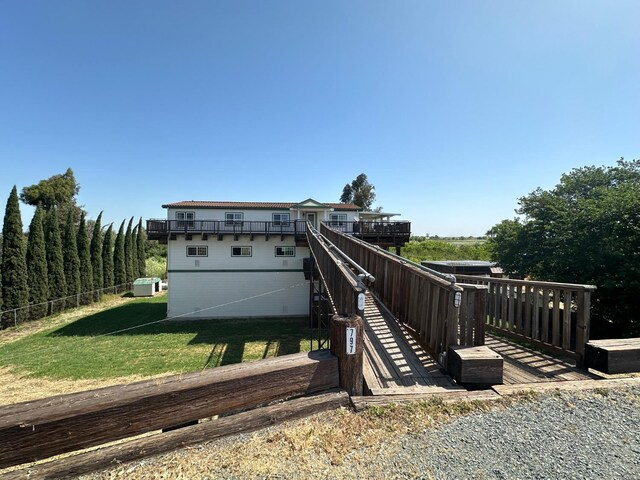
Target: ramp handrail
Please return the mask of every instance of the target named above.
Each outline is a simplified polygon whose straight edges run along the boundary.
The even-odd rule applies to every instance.
[[[307,238],[311,254],[317,267],[320,279],[326,288],[334,314],[345,316],[358,315],[364,318],[364,311],[358,308],[358,295],[364,293],[365,289],[361,278],[349,269],[344,261],[346,256],[308,223],[307,228]],[[365,270],[358,266],[359,270],[369,275]],[[349,263],[356,266],[351,258]]]
[[[370,287],[387,307],[434,356],[446,351],[449,345],[484,345],[484,303],[481,296],[486,294],[486,289],[474,287],[465,288],[453,282],[450,276],[437,275],[408,260],[354,238],[330,227],[325,224],[321,224],[321,233],[347,255],[377,278]],[[476,294],[481,301],[475,301]]]

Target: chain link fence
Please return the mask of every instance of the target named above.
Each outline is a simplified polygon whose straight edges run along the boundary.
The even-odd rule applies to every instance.
[[[132,283],[126,283],[87,292],[83,292],[76,294],[14,309],[0,311],[0,330],[29,321],[35,320],[63,312],[68,309],[75,308],[93,303],[99,301],[104,294],[117,294],[132,290]]]

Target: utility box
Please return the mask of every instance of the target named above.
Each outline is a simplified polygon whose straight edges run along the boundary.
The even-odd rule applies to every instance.
[[[152,296],[161,291],[161,279],[156,277],[151,278],[140,278],[136,279],[133,283],[133,296],[136,297]]]
[[[458,384],[467,385],[494,385],[503,383],[503,358],[488,347],[484,346],[465,347],[459,346],[450,346],[448,350],[447,359],[447,369],[450,375],[455,379]]]

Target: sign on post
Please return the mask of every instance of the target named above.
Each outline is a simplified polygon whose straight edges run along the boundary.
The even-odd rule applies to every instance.
[[[363,311],[364,311],[365,307],[365,294],[363,293],[359,293],[357,299],[357,306],[358,310]]]
[[[350,327],[346,327],[346,351],[347,355],[355,355],[356,351],[356,328]]]

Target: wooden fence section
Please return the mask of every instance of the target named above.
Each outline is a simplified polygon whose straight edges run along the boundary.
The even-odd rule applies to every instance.
[[[466,288],[456,285],[426,271],[419,266],[400,259],[381,249],[330,228],[322,224],[321,233],[361,266],[377,278],[375,283],[370,287],[387,307],[413,334],[433,356],[446,351],[449,345],[482,345],[484,341],[484,298],[487,289],[470,286]]]
[[[0,407],[0,469],[48,457],[214,416],[256,407],[270,402],[338,387],[338,366],[336,357],[326,350],[289,355],[250,363],[239,364],[157,379]]]
[[[488,289],[487,312],[487,324],[489,328],[526,340],[538,346],[546,348],[560,354],[571,356],[581,362],[584,357],[585,345],[589,339],[591,293],[595,290],[595,286],[558,283],[457,275],[457,280],[476,284],[486,285]]]

